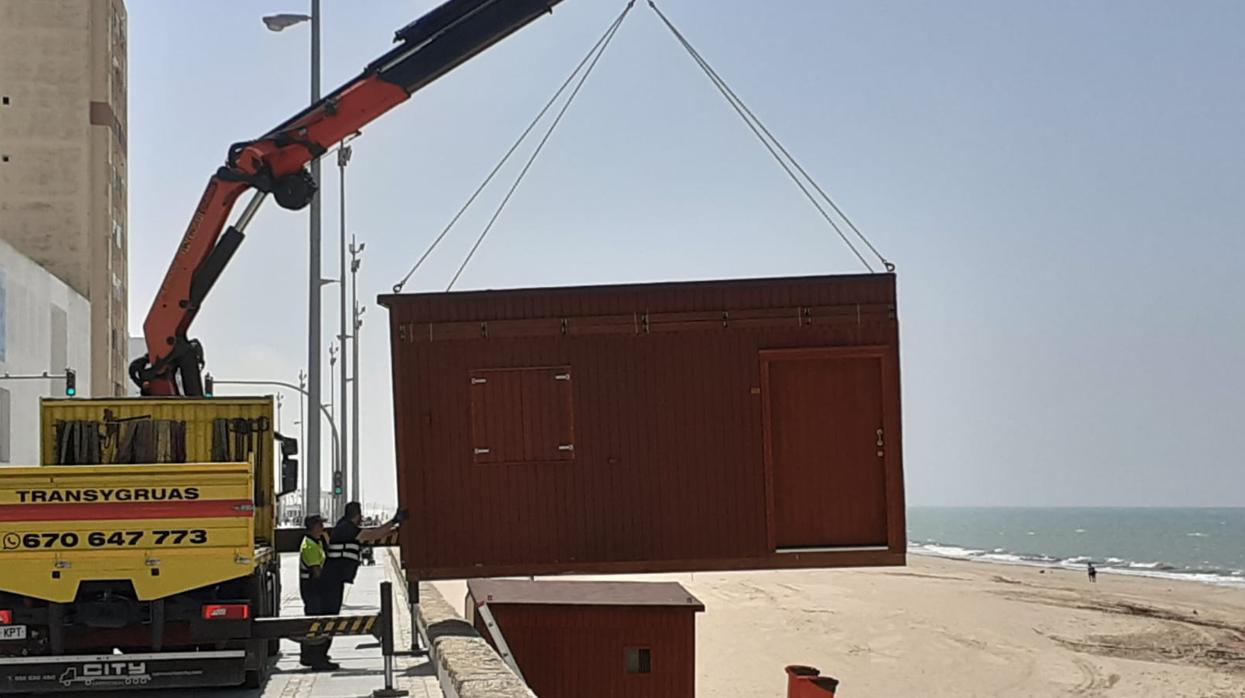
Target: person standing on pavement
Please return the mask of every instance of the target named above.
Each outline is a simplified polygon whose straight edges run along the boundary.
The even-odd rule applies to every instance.
[[[327,541],[325,536],[324,519],[316,513],[304,518],[304,536],[300,547],[299,566],[299,589],[305,616],[321,615],[321,595],[320,591],[323,566],[326,560],[326,549]],[[318,661],[321,654],[319,647],[323,639],[307,639],[300,643],[300,665],[320,668]]]
[[[299,567],[299,589],[304,609],[304,615],[311,616],[318,614],[318,581],[321,577],[324,563],[326,559],[326,546],[324,520],[319,514],[312,514],[304,518],[304,527],[305,531],[300,548]]]
[[[353,583],[362,558],[362,546],[382,540],[396,530],[406,515],[402,511],[386,524],[373,528],[360,528],[363,520],[361,503],[352,501],[345,506],[344,515],[331,530],[320,586],[319,608],[322,615],[335,615],[340,613],[346,584]],[[316,657],[322,664],[333,665],[328,656],[331,637],[319,648],[320,654]]]

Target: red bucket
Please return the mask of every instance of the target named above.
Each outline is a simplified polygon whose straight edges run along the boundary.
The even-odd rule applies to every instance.
[[[787,698],[833,698],[840,681],[827,676],[821,676],[819,670],[813,667],[798,665],[791,665],[786,667],[788,678]]]

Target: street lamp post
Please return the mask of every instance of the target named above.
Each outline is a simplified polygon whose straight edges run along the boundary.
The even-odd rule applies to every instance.
[[[298,376],[299,382],[298,388],[299,394],[299,410],[300,442],[301,448],[306,449],[305,403],[306,387],[306,372],[300,368]],[[305,502],[308,501],[310,491],[308,483],[308,474],[306,468],[305,458],[300,459],[300,477],[302,477],[304,502],[304,515],[308,513]]]
[[[347,444],[349,440],[349,432],[346,428],[351,407],[347,395],[347,354],[350,350],[348,343],[351,333],[347,329],[347,290],[345,281],[346,275],[346,167],[352,155],[352,148],[346,143],[353,138],[344,139],[338,150],[337,162],[339,169],[340,194],[339,199],[340,222],[339,227],[339,263],[340,267],[339,306],[339,344],[343,357],[343,367],[340,378],[341,396],[341,412],[336,414],[344,433],[336,459],[338,469],[342,470],[344,478],[347,470]],[[356,497],[358,489],[352,473],[348,483]],[[357,413],[358,405],[357,399],[352,407]],[[343,496],[346,490],[343,486]]]
[[[308,341],[308,398],[313,405],[321,404],[321,357],[320,353],[321,331],[321,210],[320,198],[317,192],[312,199],[310,207]],[[263,17],[264,24],[272,31],[277,32],[305,21],[311,21],[311,103],[315,104],[320,98],[320,0],[311,0],[311,15],[280,14]],[[320,420],[312,420],[307,427],[306,461],[308,483],[315,482],[318,495],[306,503],[305,514],[320,513],[318,490],[320,474]],[[320,182],[320,159],[314,158],[310,165],[313,181]]]
[[[331,342],[328,349],[330,368],[330,400],[328,403],[328,408],[330,423],[335,423],[337,418],[336,391],[335,375],[338,352],[338,346]],[[340,469],[340,465],[337,460],[339,449],[339,441],[335,441],[334,445],[334,449],[331,456],[331,472],[335,473]]]
[[[335,342],[331,342],[328,348],[330,368],[330,401],[328,402],[330,413],[336,417],[335,367],[339,350],[338,346]]]
[[[358,301],[357,274],[361,263],[360,256],[365,246],[364,242],[356,245],[353,235],[349,249],[351,257],[352,319],[352,333],[353,337],[352,354],[352,398],[353,410],[351,414],[351,444],[352,450],[351,473],[352,500],[362,502],[362,488],[360,478],[360,440],[359,431],[361,404],[359,396],[360,392],[359,354],[360,350],[360,334],[365,308],[360,307]]]

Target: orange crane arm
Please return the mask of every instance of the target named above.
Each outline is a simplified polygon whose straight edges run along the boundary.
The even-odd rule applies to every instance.
[[[283,208],[298,210],[310,204],[318,187],[306,166],[330,147],[406,100],[415,92],[549,11],[562,0],[449,0],[395,33],[398,45],[368,65],[358,76],[256,140],[232,145],[224,164],[209,181],[143,324],[147,353],[130,363],[129,374],[146,396],[202,395],[203,348],[187,334],[203,302],[244,238],[245,229],[269,193]],[[235,225],[225,226],[238,198],[249,190],[255,190]]]

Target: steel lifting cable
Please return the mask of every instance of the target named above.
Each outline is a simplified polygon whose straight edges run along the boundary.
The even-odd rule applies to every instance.
[[[616,33],[623,19],[633,6],[635,0],[631,0],[607,33],[603,43],[584,71],[562,107],[554,118],[544,135],[530,156],[508,191],[447,286],[446,291],[450,291],[458,280],[522,181],[541,152],[603,54]]]
[[[532,164],[573,100],[634,4],[634,0],[630,0],[624,9],[584,56],[571,73],[528,125],[449,222],[441,231],[408,272],[393,288],[393,293],[400,293],[408,281],[419,269],[525,140],[571,84],[579,77],[579,81],[515,181],[483,231],[460,266],[446,289],[451,290],[508,202]],[[580,76],[586,65],[588,69]]]
[[[896,266],[885,258],[832,199],[738,96],[656,5],[654,0],[648,0],[648,4],[736,112],[757,137],[801,191],[864,266],[872,272],[873,268],[799,178],[795,170],[803,177],[842,219],[853,232],[881,262],[888,271],[894,271]]]

